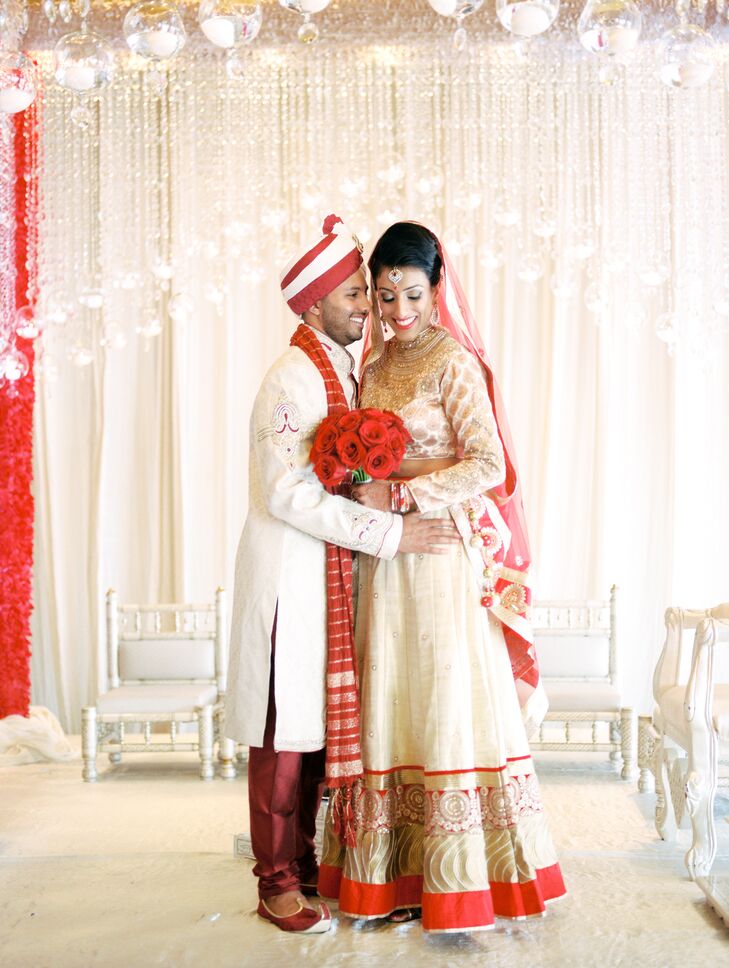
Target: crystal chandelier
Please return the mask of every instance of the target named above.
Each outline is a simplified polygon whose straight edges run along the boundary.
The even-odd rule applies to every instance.
[[[729,108],[721,94],[729,81],[727,65],[716,57],[721,23],[695,9],[664,34],[662,46],[649,8],[635,18],[630,0],[565,1],[548,30],[520,56],[508,33],[482,4],[348,0],[329,6],[319,50],[296,44],[296,29],[317,14],[303,6],[211,0],[179,10],[189,37],[185,49],[164,58],[165,91],[148,81],[161,52],[142,61],[129,55],[117,20],[92,8],[79,25],[83,3],[47,0],[31,10],[32,54],[44,83],[44,165],[40,178],[43,218],[40,298],[35,322],[10,315],[7,352],[20,329],[41,348],[39,370],[49,383],[67,366],[87,368],[101,357],[153,346],[162,333],[202,319],[218,320],[243,300],[252,300],[282,251],[294,250],[325,207],[341,208],[366,240],[395,217],[416,217],[440,231],[478,285],[530,287],[602,327],[626,327],[637,336],[652,330],[669,350],[703,345],[729,327],[729,193],[717,175],[729,165]],[[113,79],[90,54],[74,54],[71,36],[96,33],[117,61]],[[471,41],[466,55],[454,59],[442,46],[450,25],[467,24]],[[0,111],[5,91],[19,111],[30,91],[11,80],[3,88],[0,70]],[[607,86],[600,71],[631,53]],[[51,18],[60,41],[42,48]],[[582,33],[603,38],[587,51]],[[24,63],[16,47],[10,54],[13,70]],[[23,373],[22,360],[13,358],[10,374]]]

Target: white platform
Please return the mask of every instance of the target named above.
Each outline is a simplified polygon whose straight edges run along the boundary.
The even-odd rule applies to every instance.
[[[542,787],[570,896],[550,906],[546,918],[517,923],[498,921],[494,931],[471,935],[424,937],[418,922],[398,927],[349,920],[336,914],[333,931],[323,936],[292,939],[257,918],[252,862],[231,856],[233,834],[248,828],[246,774],[229,783],[201,784],[195,754],[138,755],[101,776],[95,785],[81,783],[78,763],[28,766],[0,769],[0,964],[5,968],[142,968],[210,965],[219,968],[287,968],[291,964],[321,968],[378,968],[386,964],[412,964],[426,968],[603,968],[640,963],[641,968],[688,968],[729,963],[729,930],[710,906],[700,888],[688,880],[683,863],[684,844],[672,846],[657,841],[652,821],[652,797],[617,779],[607,763],[585,754],[584,763],[558,753],[537,757]],[[721,821],[717,877],[729,873],[729,825]],[[718,798],[718,817],[729,812],[729,801]]]

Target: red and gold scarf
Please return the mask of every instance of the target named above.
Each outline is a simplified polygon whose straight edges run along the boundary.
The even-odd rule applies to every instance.
[[[335,831],[347,846],[355,846],[353,799],[353,787],[363,774],[360,740],[360,709],[354,635],[354,619],[352,585],[352,551],[326,542],[327,613],[327,713],[326,784],[330,791],[330,806]],[[300,324],[289,342],[303,351],[316,366],[324,381],[329,415],[350,409],[344,391],[331,362],[319,339],[308,325]],[[342,494],[350,485],[346,482],[327,489],[331,494]]]

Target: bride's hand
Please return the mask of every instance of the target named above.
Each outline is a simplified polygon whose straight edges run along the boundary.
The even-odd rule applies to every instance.
[[[366,507],[382,511],[391,511],[391,492],[390,483],[385,481],[372,481],[372,482],[353,486],[352,491],[352,497],[359,503]]]

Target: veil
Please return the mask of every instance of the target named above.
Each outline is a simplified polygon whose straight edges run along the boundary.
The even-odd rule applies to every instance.
[[[531,556],[514,445],[503,399],[482,339],[455,269],[441,242],[437,239],[437,248],[442,260],[442,273],[436,300],[438,325],[444,329],[481,364],[505,457],[506,471],[504,482],[489,491],[480,506],[479,526],[496,528],[503,538],[503,558],[495,589],[499,597],[489,609],[501,623],[524,719],[529,733],[541,723],[547,710],[547,700],[540,678],[529,614],[532,597],[529,573]],[[372,294],[372,309],[366,322],[361,372],[384,352],[385,342],[373,279]],[[467,516],[455,514],[457,524]],[[474,566],[482,568],[484,564],[480,561]]]

